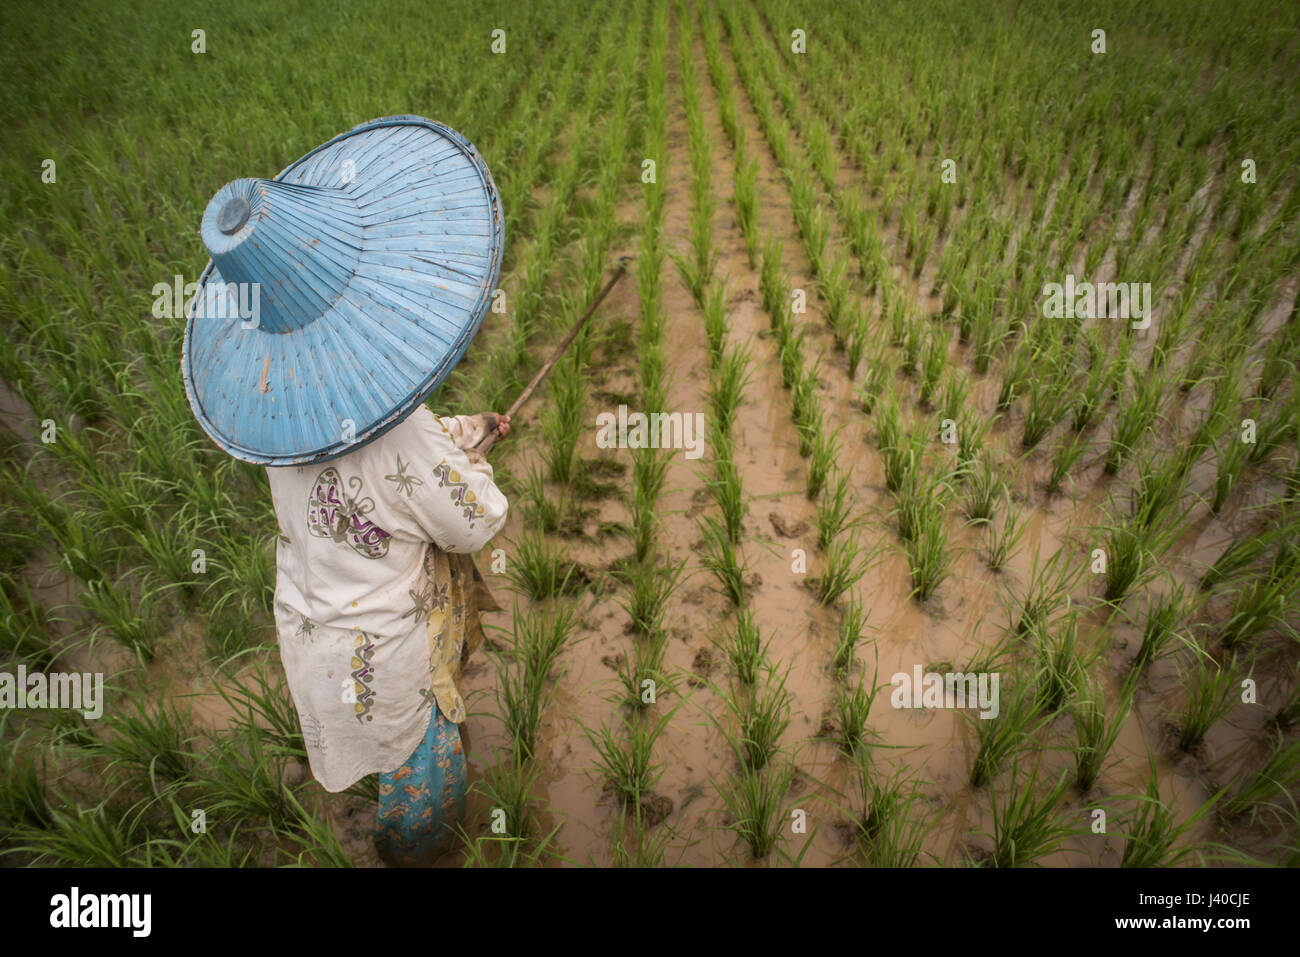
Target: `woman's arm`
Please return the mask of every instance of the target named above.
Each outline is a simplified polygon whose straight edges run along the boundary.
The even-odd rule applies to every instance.
[[[507,499],[494,482],[492,466],[482,456],[465,450],[456,439],[471,447],[481,436],[474,426],[475,415],[441,419],[431,414],[416,418],[416,428],[412,436],[414,462],[423,481],[409,496],[398,496],[397,502],[424,537],[445,551],[467,553],[479,550],[503,527],[508,511]]]

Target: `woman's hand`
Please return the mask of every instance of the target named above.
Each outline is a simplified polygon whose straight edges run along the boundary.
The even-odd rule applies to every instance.
[[[510,416],[505,414],[501,414],[490,412],[481,413],[484,420],[488,434],[495,431],[498,438],[504,438],[510,433]]]

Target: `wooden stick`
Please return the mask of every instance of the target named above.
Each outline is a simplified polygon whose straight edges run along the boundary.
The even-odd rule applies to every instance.
[[[632,260],[632,256],[621,256],[614,274],[607,282],[553,353],[536,374],[505,414],[512,419],[560,359],[597,308],[616,283],[624,276]],[[499,433],[494,429],[473,448],[485,456],[499,438]]]

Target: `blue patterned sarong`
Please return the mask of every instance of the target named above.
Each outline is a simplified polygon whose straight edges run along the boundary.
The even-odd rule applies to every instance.
[[[397,866],[428,866],[454,845],[454,825],[464,819],[467,785],[466,764],[458,725],[444,717],[434,702],[433,716],[423,740],[399,768],[379,775],[379,807],[374,838],[376,847],[385,862]]]

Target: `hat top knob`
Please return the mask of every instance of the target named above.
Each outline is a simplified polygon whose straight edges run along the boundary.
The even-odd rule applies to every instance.
[[[245,225],[251,214],[251,205],[246,197],[237,195],[229,198],[221,208],[217,217],[217,226],[223,234],[230,235],[236,232]]]

